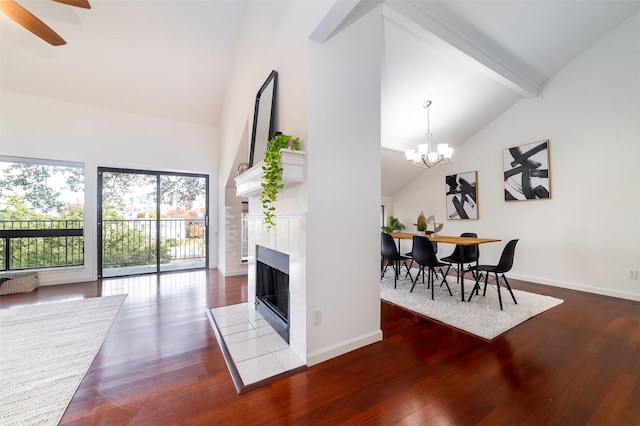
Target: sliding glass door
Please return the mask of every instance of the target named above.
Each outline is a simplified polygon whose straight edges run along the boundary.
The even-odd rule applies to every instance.
[[[202,268],[208,267],[208,176],[202,175],[108,168],[98,168],[98,229],[99,277],[110,277]]]

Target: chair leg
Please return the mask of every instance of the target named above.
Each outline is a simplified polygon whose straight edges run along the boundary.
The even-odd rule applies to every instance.
[[[430,282],[431,286],[431,297],[433,301],[434,299],[434,292],[435,284],[434,286],[435,274],[435,269],[431,267],[429,267],[429,274],[428,281]]]
[[[385,277],[384,276],[386,272],[389,265],[388,266],[388,261],[385,260],[382,264],[381,267],[381,279]]]
[[[442,268],[441,269],[440,267],[439,272],[441,276],[442,274],[443,280],[444,281],[447,275],[447,273],[443,272]],[[436,270],[436,275],[434,276],[438,277],[438,274]],[[442,281],[440,286],[442,286],[443,283]]]
[[[446,275],[444,275],[441,284],[442,287],[442,284],[446,285],[447,288],[450,295],[451,296],[453,296],[452,292],[449,286],[447,281],[446,280]]]
[[[406,261],[405,260],[404,265],[407,271],[404,278],[405,278],[409,277],[411,281],[413,278],[410,272],[410,268],[406,265]]]
[[[480,285],[479,284],[481,275],[480,274],[478,270],[478,273],[474,275],[473,272],[475,271],[471,271],[474,276],[475,280],[475,284],[474,285],[467,301],[470,302],[470,301],[473,296],[475,290],[476,295],[480,295],[479,294]],[[485,291],[486,289],[486,283],[485,285]],[[463,276],[464,278],[464,273]]]
[[[476,270],[472,271],[471,270],[473,278],[475,279],[478,277],[476,276],[480,274],[480,271],[474,271]],[[470,263],[469,266],[469,270],[471,269],[472,265],[472,263]],[[480,262],[476,261],[476,265],[475,266],[477,267],[479,263]]]
[[[448,264],[447,267],[447,269],[445,273],[443,274],[448,275],[449,272],[451,268],[451,264]]]
[[[393,264],[394,280],[394,289],[395,289],[397,284],[398,270],[398,262],[396,261],[395,260]]]
[[[412,260],[411,258],[411,262],[410,264],[407,268],[407,275],[406,273],[405,278],[408,276],[411,277],[410,270],[414,262],[413,258]],[[405,265],[406,267],[406,262]]]
[[[423,274],[423,278],[424,276],[424,267],[422,266],[420,266],[420,269],[419,269],[414,281],[413,280],[412,288],[411,286],[410,292],[414,292],[413,291],[418,279],[419,279],[420,273],[421,271]]]
[[[517,303],[516,299],[508,282],[505,275],[503,274],[502,273],[502,277],[508,290],[510,293],[515,304],[517,304]]]
[[[483,297],[486,296],[486,291],[488,282],[488,278],[489,274],[488,271],[485,276],[485,280],[483,292]]]
[[[495,273],[497,290],[498,290],[498,295],[499,299],[500,309],[503,310],[503,306],[501,296],[500,285],[499,278],[497,273]]]

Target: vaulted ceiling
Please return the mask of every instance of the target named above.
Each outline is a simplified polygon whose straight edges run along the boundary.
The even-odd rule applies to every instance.
[[[435,141],[458,146],[521,99],[534,98],[543,92],[548,79],[608,32],[640,9],[640,0],[531,0],[480,0],[458,1],[389,0],[385,4],[384,22],[385,32],[382,95],[382,195],[390,195],[422,171],[405,164],[402,152],[422,142],[425,131],[424,100],[431,100],[431,127]],[[0,17],[0,85],[4,89],[81,104],[207,125],[218,125],[244,9],[251,0],[176,0],[154,1],[126,0],[90,0],[91,10],[79,9],[48,0],[18,0],[21,4],[58,32],[69,44],[57,47],[48,45],[4,16]],[[361,0],[360,7],[370,7],[370,0]]]
[[[431,100],[430,125],[434,142],[459,146],[521,99],[533,99],[544,94],[545,83],[556,73],[623,21],[640,9],[639,1],[535,1],[519,0],[417,1],[407,2],[390,2],[385,17],[385,60],[382,89],[382,195],[391,196],[403,185],[425,171],[407,165],[402,152],[424,142],[426,127],[426,114],[422,106],[425,100]]]
[[[206,125],[218,125],[237,39],[241,26],[245,2],[212,0],[90,0],[91,9],[80,9],[49,0],[18,0],[20,4],[37,16],[67,41],[66,45],[53,47],[28,32],[6,17],[0,15],[0,84],[5,89],[92,106]]]

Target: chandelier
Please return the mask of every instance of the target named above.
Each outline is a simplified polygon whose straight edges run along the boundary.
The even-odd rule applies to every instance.
[[[439,144],[435,147],[432,141],[432,134],[430,130],[429,109],[432,103],[431,101],[426,101],[422,107],[427,109],[427,124],[426,143],[417,146],[417,151],[412,149],[405,151],[405,156],[409,164],[418,167],[425,168],[429,168],[447,163],[453,154],[453,148],[451,148],[446,144]]]

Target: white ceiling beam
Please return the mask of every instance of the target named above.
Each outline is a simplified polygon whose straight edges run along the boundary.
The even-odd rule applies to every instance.
[[[347,17],[356,7],[362,0],[337,0],[328,13],[319,24],[309,37],[311,40],[321,44],[328,40],[339,27]]]
[[[507,65],[510,62],[516,62],[507,57],[503,51],[500,55],[495,53],[489,54],[493,50],[499,50],[487,45],[483,46],[478,45],[477,39],[473,41],[463,35],[465,31],[457,30],[450,25],[444,24],[442,20],[407,0],[393,0],[385,3],[383,9],[384,17],[394,22],[438,49],[462,62],[526,99],[534,99],[540,97],[541,89],[522,76],[523,72],[517,72]],[[427,4],[438,12],[438,3],[432,1]]]
[[[386,0],[336,0],[334,4],[327,14],[309,37],[311,40],[322,44],[332,36],[348,26],[353,22],[373,9]]]

